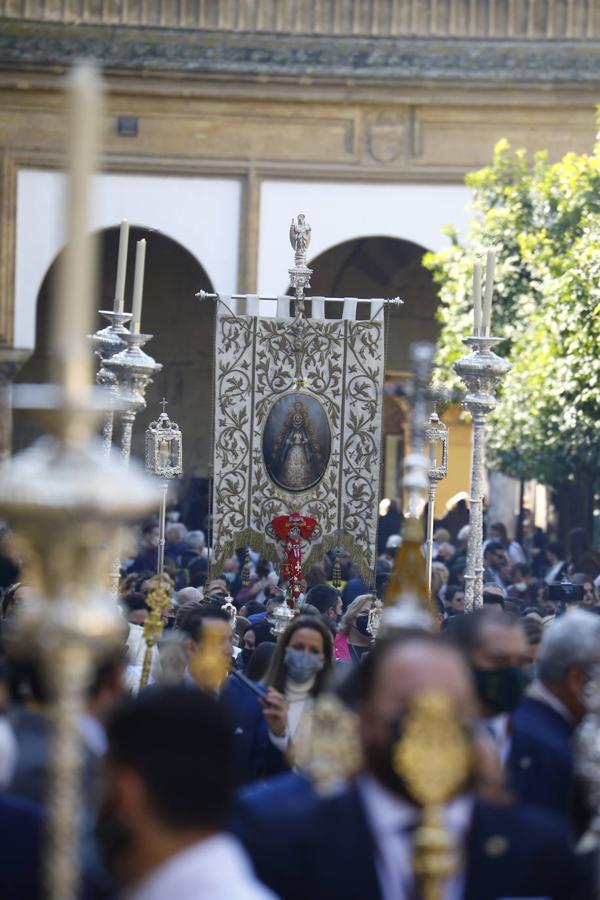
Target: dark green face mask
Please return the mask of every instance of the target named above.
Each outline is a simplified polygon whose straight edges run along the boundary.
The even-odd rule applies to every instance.
[[[516,708],[521,700],[525,689],[529,681],[525,673],[518,667],[505,667],[493,670],[473,669],[476,687],[479,697],[484,704],[499,713],[510,712]]]

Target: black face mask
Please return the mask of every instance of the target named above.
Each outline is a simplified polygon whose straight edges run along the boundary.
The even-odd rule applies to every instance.
[[[492,670],[473,669],[476,688],[481,700],[496,713],[508,713],[515,709],[519,704],[529,680],[526,674],[518,667],[504,667]]]
[[[355,623],[355,627],[363,636],[372,637],[367,629],[369,617],[368,614],[361,614],[356,618]]]
[[[370,746],[366,751],[367,764],[369,768],[381,783],[392,792],[406,799],[410,799],[403,781],[394,770],[393,759],[393,751],[401,735],[401,719],[389,722],[389,738],[385,745]]]

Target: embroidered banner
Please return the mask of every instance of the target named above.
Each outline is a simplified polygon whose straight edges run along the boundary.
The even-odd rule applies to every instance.
[[[268,558],[277,561],[277,538],[270,523],[275,516],[297,512],[317,520],[317,528],[301,550],[303,560],[337,546],[346,547],[368,581],[375,562],[380,473],[382,390],[384,371],[384,322],[373,321],[276,318],[225,314],[217,317],[214,392],[213,491],[213,526],[214,570],[237,548],[248,544]]]

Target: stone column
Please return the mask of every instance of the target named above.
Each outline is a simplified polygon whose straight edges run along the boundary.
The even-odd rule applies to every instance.
[[[32,354],[32,350],[0,346],[0,462],[9,457],[12,451],[12,426],[13,422],[12,409],[12,387],[14,378]]]

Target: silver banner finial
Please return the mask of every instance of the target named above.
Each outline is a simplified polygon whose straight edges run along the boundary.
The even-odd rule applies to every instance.
[[[294,250],[295,258],[295,265],[289,269],[290,280],[296,296],[295,309],[295,317],[305,315],[304,292],[310,285],[312,271],[307,265],[307,253],[311,238],[311,227],[307,222],[304,214],[299,214],[297,219],[292,219],[289,235],[291,244]]]

